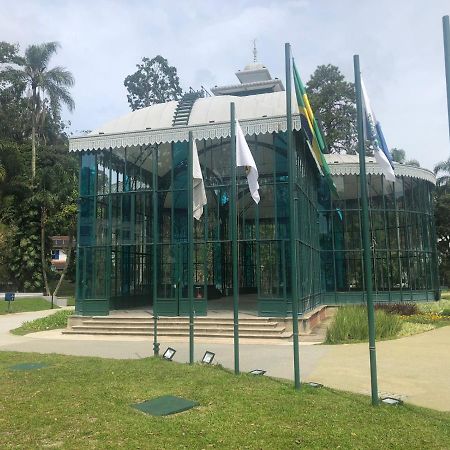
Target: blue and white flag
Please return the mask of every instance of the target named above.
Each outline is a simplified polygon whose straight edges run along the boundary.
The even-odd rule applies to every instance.
[[[362,77],[361,78],[361,83],[363,98],[363,103],[365,114],[365,126],[366,138],[371,141],[374,147],[374,155],[377,162],[379,164],[386,179],[392,182],[395,182],[395,178],[393,160],[385,141],[380,124],[376,119],[375,115],[372,109]]]

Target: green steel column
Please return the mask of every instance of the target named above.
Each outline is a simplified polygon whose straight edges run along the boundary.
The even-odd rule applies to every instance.
[[[112,291],[111,281],[112,263],[112,223],[113,219],[112,210],[112,148],[110,148],[108,153],[109,155],[109,172],[108,176],[109,180],[108,189],[108,222],[107,243],[108,249],[107,253],[108,257],[107,264],[107,274],[106,278],[107,286],[107,292],[108,302],[111,303]]]
[[[445,66],[446,78],[447,100],[448,115],[449,131],[449,138],[450,136],[450,31],[449,16],[443,16],[443,28],[444,50]]]
[[[188,281],[189,317],[189,360],[190,364],[194,364],[194,309],[193,286],[193,276],[194,240],[193,226],[194,228],[193,217],[193,145],[194,143],[192,130],[189,133],[188,169],[187,179],[188,189],[188,231],[187,235],[188,241],[188,272],[187,270]]]
[[[157,328],[158,324],[157,299],[157,284],[158,280],[157,267],[158,262],[157,255],[158,231],[158,196],[157,192],[158,176],[158,163],[157,159],[158,147],[159,146],[155,145],[152,152],[152,179],[153,189],[152,193],[153,213],[152,223],[153,243],[152,265],[153,279],[153,306],[154,328],[154,335],[153,348],[154,356],[158,356],[160,344],[158,342]]]
[[[286,42],[285,47],[286,83],[287,128],[288,177],[289,183],[289,218],[290,240],[291,268],[292,321],[293,323],[293,352],[295,389],[300,389],[299,341],[298,330],[298,269],[297,246],[297,225],[294,193],[295,195],[296,159],[296,151],[293,144],[292,109],[291,78],[291,51],[290,44]]]
[[[79,156],[79,165],[78,196],[77,219],[76,244],[76,254],[74,255],[75,259],[76,274],[75,307],[75,313],[83,315],[84,307],[84,299],[82,299],[83,295],[82,296],[83,291],[81,285],[84,281],[80,273],[80,263],[81,259],[80,246],[80,239],[81,235],[80,231],[81,225],[81,206],[82,184],[82,152]],[[83,305],[80,312],[80,307],[81,301],[83,302]]]
[[[233,303],[234,333],[234,360],[235,374],[240,374],[239,363],[239,292],[238,269],[238,253],[237,230],[236,201],[237,196],[236,181],[236,128],[235,105],[232,101],[230,105],[231,125],[230,150],[231,152],[231,197],[230,205],[231,209],[230,216],[231,224],[232,256]]]
[[[361,93],[361,84],[359,58],[358,54],[354,56],[355,87],[356,93],[357,119],[358,141],[358,147],[360,167],[361,210],[362,234],[363,246],[364,268],[367,296],[368,323],[369,329],[369,351],[370,359],[371,381],[372,405],[378,405],[379,401],[378,397],[377,376],[376,359],[375,336],[375,323],[373,299],[372,284],[372,272],[371,251],[369,233],[369,222],[368,203],[366,173],[365,162],[365,150],[363,124],[363,115]]]

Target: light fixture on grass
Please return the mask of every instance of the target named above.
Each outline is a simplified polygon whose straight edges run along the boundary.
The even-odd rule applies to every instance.
[[[318,388],[323,387],[323,385],[319,383],[313,382],[308,382],[307,385],[314,388]]]
[[[259,369],[254,369],[249,372],[249,374],[255,375],[259,375],[260,376],[265,374],[266,372],[265,370]]]
[[[215,353],[208,351],[206,351],[202,359],[202,363],[207,364],[211,364],[214,358],[215,354]]]
[[[173,361],[172,360],[176,352],[176,350],[170,347],[168,347],[164,353],[163,356],[163,358],[169,361]]]
[[[388,405],[394,406],[399,405],[403,405],[403,401],[399,399],[394,397],[387,396],[382,398],[381,397],[381,402]]]

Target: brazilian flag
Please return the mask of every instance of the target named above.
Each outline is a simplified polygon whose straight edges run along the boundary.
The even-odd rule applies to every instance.
[[[331,191],[337,196],[337,191],[328,165],[323,154],[326,149],[325,141],[320,128],[316,120],[309,101],[307,94],[296,67],[295,62],[293,62],[293,74],[295,89],[299,112],[301,117],[301,124],[311,145],[315,157],[320,166]]]

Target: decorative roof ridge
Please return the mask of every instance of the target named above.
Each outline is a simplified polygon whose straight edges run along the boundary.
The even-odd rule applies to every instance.
[[[398,176],[405,176],[413,178],[422,179],[430,182],[435,185],[436,183],[436,178],[433,172],[432,172],[427,169],[418,167],[395,163],[394,168],[395,174]],[[329,167],[332,175],[359,175],[360,172],[359,163],[346,161],[347,162],[335,162],[333,163],[329,162]],[[371,157],[366,157],[366,169],[368,174],[382,175],[381,167],[375,162],[370,160]]]
[[[118,133],[91,135],[76,137],[69,139],[69,151],[73,152],[84,151],[96,151],[111,148],[116,148],[132,146],[148,145],[184,141],[188,141],[189,137],[189,131],[193,132],[194,139],[200,140],[205,139],[223,138],[230,136],[230,121],[209,124],[193,125],[147,130],[135,131]],[[287,129],[287,124],[286,115],[243,120],[238,120],[245,135],[256,135],[277,132],[285,132]],[[301,122],[299,114],[293,114],[293,129],[297,130],[301,130]]]

